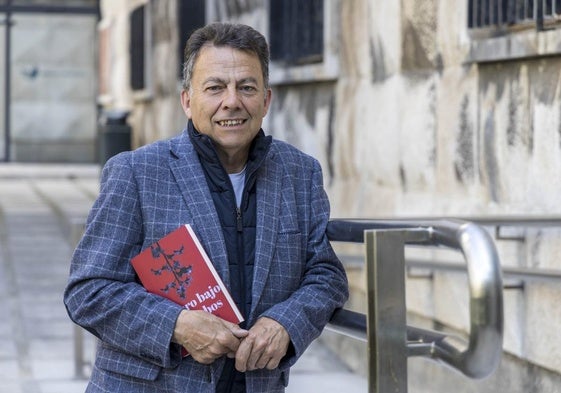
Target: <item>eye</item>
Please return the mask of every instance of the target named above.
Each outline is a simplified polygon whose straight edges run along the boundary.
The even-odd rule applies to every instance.
[[[250,94],[254,93],[258,90],[257,89],[255,86],[251,85],[243,85],[239,88],[243,93]]]
[[[206,90],[212,92],[217,92],[221,90],[222,90],[222,86],[218,85],[211,85],[207,87],[206,86]]]

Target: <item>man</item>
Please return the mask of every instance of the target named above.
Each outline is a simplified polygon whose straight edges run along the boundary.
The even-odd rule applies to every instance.
[[[184,87],[180,101],[188,119],[187,128],[179,136],[118,155],[109,160],[102,173],[100,194],[90,213],[84,235],[73,256],[65,303],[71,318],[101,339],[87,392],[283,392],[288,382],[289,368],[320,333],[335,309],[343,305],[348,295],[346,276],[326,237],[325,231],[329,215],[329,207],[318,162],[287,144],[264,135],[261,125],[271,103],[271,91],[268,85],[268,46],[263,36],[249,26],[215,23],[194,32],[185,49]],[[189,311],[159,296],[147,293],[139,283],[130,264],[131,257],[184,223],[190,222],[245,318],[240,327],[203,311]],[[181,346],[186,348],[191,356],[181,358]]]

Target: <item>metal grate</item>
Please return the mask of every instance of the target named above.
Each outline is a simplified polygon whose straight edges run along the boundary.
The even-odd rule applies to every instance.
[[[145,76],[145,16],[146,6],[142,6],[137,8],[131,13],[130,18],[130,82],[133,90],[140,90],[144,89],[146,85]]]
[[[192,0],[188,1],[177,1],[177,10],[179,29],[178,57],[180,62],[178,69],[178,75],[180,79],[182,78],[184,55],[184,50],[186,43],[192,32],[198,28],[203,27],[205,24],[206,5],[205,0]]]
[[[471,29],[493,27],[499,28],[527,24],[534,24],[539,31],[543,29],[544,23],[561,20],[561,0],[468,0],[468,27]]]
[[[324,7],[323,0],[308,0],[304,1],[296,0],[271,0],[270,5],[270,38],[271,60],[284,61],[289,64],[299,64],[319,62],[323,61],[323,11]]]

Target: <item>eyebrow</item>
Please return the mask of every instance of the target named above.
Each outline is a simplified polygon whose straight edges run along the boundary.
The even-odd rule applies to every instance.
[[[215,83],[219,83],[225,85],[229,83],[225,80],[221,78],[217,77],[210,77],[204,81],[204,84],[210,83],[214,82]],[[236,81],[236,84],[239,85],[247,83],[251,83],[258,84],[258,82],[256,78],[252,77],[246,77],[248,78],[243,78],[238,81]]]
[[[253,77],[247,77],[242,79],[237,82],[239,84],[251,83],[258,84],[258,81]]]
[[[209,77],[202,83],[205,84],[214,82],[215,83],[226,84],[226,81],[220,78],[216,77]]]

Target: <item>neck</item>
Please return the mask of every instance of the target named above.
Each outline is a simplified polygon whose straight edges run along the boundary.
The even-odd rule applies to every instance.
[[[218,150],[218,154],[220,161],[222,165],[225,169],[228,174],[237,173],[241,172],[246,164],[248,157],[248,150],[246,150],[232,154],[228,154],[228,152]]]

